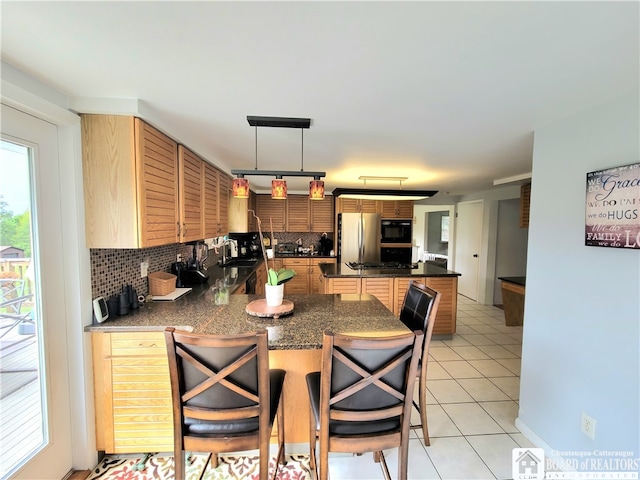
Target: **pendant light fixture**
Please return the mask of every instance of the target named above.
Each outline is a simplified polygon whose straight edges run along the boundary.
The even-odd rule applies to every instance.
[[[232,196],[235,198],[249,198],[249,184],[248,180],[243,177],[238,177],[233,180],[232,187]]]
[[[277,176],[272,182],[271,195],[272,199],[279,199],[283,200],[287,198],[287,185],[285,180],[283,180],[281,176]]]
[[[326,172],[304,172],[303,157],[304,139],[303,135],[304,129],[310,127],[311,119],[305,118],[267,117],[251,116],[247,116],[248,124],[255,127],[255,150],[256,164],[254,170],[231,170],[231,173],[237,177],[233,180],[232,191],[233,198],[247,198],[249,194],[249,181],[243,177],[250,175],[273,176],[276,178],[272,181],[272,199],[287,199],[287,185],[284,176],[307,177],[313,177],[309,187],[309,197],[313,200],[320,200],[324,198],[324,182],[320,179],[326,175]],[[302,133],[301,171],[258,170],[257,161],[257,127],[300,128]]]
[[[321,180],[311,180],[309,186],[309,196],[310,200],[323,200],[325,195],[324,182]]]

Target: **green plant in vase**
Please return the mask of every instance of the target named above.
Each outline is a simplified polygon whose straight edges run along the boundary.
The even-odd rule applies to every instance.
[[[282,268],[278,270],[275,269],[275,254],[272,258],[272,267],[269,267],[268,258],[264,245],[264,240],[261,227],[261,219],[257,216],[253,210],[250,210],[256,220],[258,228],[261,248],[263,254],[265,267],[267,271],[267,284],[272,286],[281,285],[292,279],[297,273],[292,269],[288,269]],[[271,226],[271,236],[272,242],[274,237],[272,225]]]

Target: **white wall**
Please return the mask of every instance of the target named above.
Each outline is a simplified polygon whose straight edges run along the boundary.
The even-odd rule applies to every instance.
[[[529,239],[519,418],[517,424],[529,439],[548,451],[632,451],[635,458],[640,457],[639,391],[640,337],[640,250],[593,247],[584,246],[586,172],[638,162],[640,158],[640,94],[635,92],[613,102],[576,115],[536,131],[535,135]],[[595,440],[592,440],[579,431],[582,411],[596,420]]]
[[[520,199],[509,199],[499,201],[498,206],[498,223],[496,251],[496,262],[494,286],[494,304],[499,305],[503,304],[501,288],[501,282],[497,277],[512,276],[526,276],[526,256],[528,241],[528,228],[520,228]]]

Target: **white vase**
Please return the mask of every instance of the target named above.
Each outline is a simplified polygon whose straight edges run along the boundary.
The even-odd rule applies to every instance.
[[[283,303],[284,284],[276,285],[265,284],[265,290],[266,302],[268,306],[279,306]]]

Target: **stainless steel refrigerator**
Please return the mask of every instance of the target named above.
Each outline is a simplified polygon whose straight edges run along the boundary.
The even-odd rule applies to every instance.
[[[381,230],[380,215],[373,213],[342,213],[338,215],[338,253],[341,262],[356,262],[360,263],[369,262],[380,262],[380,250]]]

